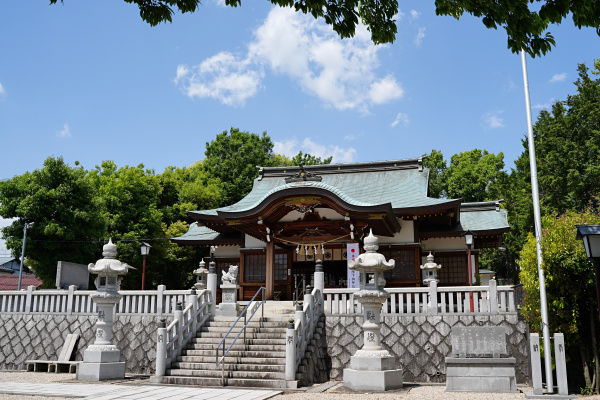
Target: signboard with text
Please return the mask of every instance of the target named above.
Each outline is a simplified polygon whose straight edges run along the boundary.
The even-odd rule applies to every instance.
[[[347,246],[347,266],[348,264],[347,273],[347,288],[360,288],[359,279],[359,271],[351,270],[349,267],[359,255],[359,247],[358,243],[348,243]]]

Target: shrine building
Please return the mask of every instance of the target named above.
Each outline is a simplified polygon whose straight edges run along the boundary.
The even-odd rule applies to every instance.
[[[506,211],[498,206],[500,201],[465,203],[458,199],[440,199],[428,197],[429,170],[423,167],[423,157],[394,161],[290,167],[262,167],[250,193],[236,204],[216,209],[189,212],[194,221],[187,233],[171,240],[180,245],[213,246],[218,276],[231,265],[239,265],[239,299],[248,301],[261,286],[267,287],[267,299],[291,300],[294,285],[303,276],[310,280],[315,269],[315,259],[323,260],[326,288],[347,288],[347,244],[361,242],[371,229],[379,239],[379,250],[386,258],[395,260],[395,268],[385,274],[386,287],[422,286],[421,267],[430,251],[442,268],[438,271],[439,286],[465,286],[469,285],[467,248],[463,234],[468,231],[475,234],[471,259],[473,283],[479,271],[478,249],[502,246],[503,234],[509,230]]]

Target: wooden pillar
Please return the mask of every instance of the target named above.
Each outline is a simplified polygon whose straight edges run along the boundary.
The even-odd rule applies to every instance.
[[[272,299],[273,294],[274,282],[274,268],[275,258],[274,245],[273,241],[268,241],[266,249],[266,269],[265,273],[266,287],[266,299]]]

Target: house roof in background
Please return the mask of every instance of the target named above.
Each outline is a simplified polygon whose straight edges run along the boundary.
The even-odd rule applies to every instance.
[[[0,275],[0,290],[7,291],[15,291],[18,289],[18,285],[19,275]],[[21,288],[25,290],[28,286],[32,286],[39,287],[43,283],[41,279],[38,278],[34,275],[28,274],[26,275],[22,275]]]

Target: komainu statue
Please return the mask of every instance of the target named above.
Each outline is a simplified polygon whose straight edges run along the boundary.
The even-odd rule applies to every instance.
[[[230,265],[228,272],[222,271],[222,283],[225,284],[225,283],[236,284],[237,282],[237,278],[238,274],[239,266],[234,265]]]

